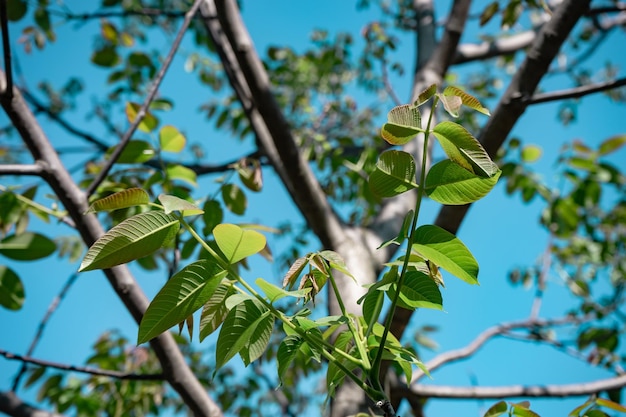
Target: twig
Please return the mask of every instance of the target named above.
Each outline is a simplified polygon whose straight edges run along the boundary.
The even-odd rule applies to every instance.
[[[547,245],[544,251],[543,256],[542,263],[542,267],[538,277],[537,287],[530,314],[530,319],[534,320],[538,318],[541,305],[545,288],[545,284],[547,279],[547,275],[550,269],[552,259],[551,254],[553,243],[553,236],[554,235],[550,234]]]
[[[44,367],[58,369],[66,371],[71,371],[99,376],[104,376],[122,380],[153,381],[160,381],[165,380],[165,376],[162,374],[139,374],[100,369],[91,367],[85,367],[70,365],[47,361],[11,353],[0,349],[0,355],[10,360],[17,360],[25,363],[29,363]]]
[[[203,0],[195,0],[190,10],[186,13],[182,24],[175,38],[172,46],[164,62],[154,80],[151,86],[147,96],[142,105],[139,109],[135,118],[131,125],[125,133],[120,142],[99,174],[89,186],[86,191],[87,197],[91,195],[104,180],[107,176],[109,172],[118,159],[134,133],[145,116],[149,106],[154,99],[161,83],[170,65],[186,31],[192,19]]]
[[[46,326],[48,323],[52,315],[56,310],[79,275],[76,273],[72,273],[58,295],[53,299],[39,325],[35,335],[33,338],[25,356],[30,357],[33,353],[42,336]],[[27,369],[26,362],[22,362],[22,364],[14,379],[12,387],[12,391],[16,392],[18,389],[20,381]]]
[[[78,20],[85,21],[95,19],[120,17],[121,18],[137,16],[162,17],[179,18],[185,16],[185,12],[181,11],[167,10],[163,10],[155,8],[144,8],[139,10],[109,11],[103,12],[105,11],[90,13],[72,13],[60,11],[50,10],[50,13],[60,16],[68,20]]]
[[[390,82],[388,73],[386,60],[381,58],[382,77],[384,85],[386,91],[389,95],[396,106],[400,106],[402,103],[397,95],[394,90]]]
[[[0,3],[0,21],[3,43],[3,53],[5,70],[6,84],[5,92],[10,100],[13,96],[13,83],[11,51],[9,39],[7,8],[7,2],[3,0]]]
[[[618,88],[626,85],[626,77],[612,81],[573,88],[552,92],[550,93],[536,94],[526,100],[526,104],[529,105],[561,100],[575,98],[579,98],[591,94],[604,91]]]

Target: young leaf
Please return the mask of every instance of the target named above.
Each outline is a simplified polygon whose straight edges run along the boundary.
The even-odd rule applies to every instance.
[[[288,368],[295,358],[303,342],[302,338],[294,335],[290,335],[283,340],[279,346],[276,357],[278,364],[278,376],[282,384],[283,378]]]
[[[183,151],[186,141],[184,135],[175,127],[170,125],[166,125],[161,128],[159,132],[159,138],[160,146],[162,151],[173,152],[177,153]]]
[[[178,220],[175,216],[158,211],[151,211],[130,217],[107,232],[90,247],[79,268],[79,272],[97,269],[105,269],[147,256],[170,242],[178,232],[180,225]]]
[[[17,235],[9,235],[0,241],[0,253],[9,259],[21,261],[30,261],[44,258],[52,254],[56,249],[56,243],[45,236],[37,233],[29,232],[24,232]]]
[[[336,252],[329,250],[325,250],[318,253],[323,258],[329,263],[330,267],[350,277],[354,278],[352,274],[348,271],[344,261],[342,257]]]
[[[297,259],[290,267],[283,279],[282,287],[291,289],[295,283],[295,282],[308,263],[309,261],[308,257],[302,257]]]
[[[225,205],[231,212],[238,215],[242,215],[245,213],[247,206],[247,200],[244,193],[242,191],[236,184],[225,184],[221,190],[222,197]]]
[[[310,292],[310,288],[303,289],[295,291],[287,291],[275,285],[268,282],[262,278],[258,278],[255,282],[259,288],[263,291],[270,301],[272,303],[280,299],[285,297],[290,296],[297,298],[301,298]]]
[[[402,145],[408,142],[421,132],[421,120],[419,111],[417,107],[409,104],[394,107],[388,114],[388,123],[384,124],[381,130],[381,135],[384,140],[393,145]]]
[[[173,326],[185,320],[210,299],[213,293],[222,280],[228,274],[217,263],[206,260],[201,260],[187,266],[170,278],[149,305],[139,325],[138,338],[138,344],[146,342],[166,331]]]
[[[178,180],[183,181],[193,186],[197,186],[197,174],[192,170],[182,165],[176,164],[171,164],[166,167],[166,173],[167,177],[171,180]]]
[[[90,213],[102,211],[109,211],[146,204],[150,203],[150,198],[148,194],[145,190],[138,188],[129,188],[97,200],[92,203],[86,213]]]
[[[489,110],[482,106],[482,104],[475,97],[456,87],[452,86],[449,86],[444,89],[442,96],[447,97],[456,96],[461,100],[462,104],[470,108],[488,116],[490,115]]]
[[[165,212],[167,215],[173,211],[181,211],[183,216],[188,216],[202,214],[204,213],[204,211],[192,203],[175,196],[163,194],[161,194],[157,197],[162,204]]]
[[[447,95],[441,95],[440,98],[445,110],[449,114],[454,117],[460,117],[458,112],[462,104],[462,101],[460,97],[453,95],[445,96]]]
[[[234,290],[231,284],[220,283],[204,306],[201,314],[200,327],[200,341],[201,341],[214,332],[222,323],[226,317],[229,311],[226,305],[226,301],[230,296],[234,294]]]
[[[497,171],[495,175],[491,177],[484,177],[478,176],[454,163],[452,160],[444,160],[433,165],[427,174],[425,181],[425,193],[432,199],[442,204],[455,205],[469,204],[483,198],[496,184],[502,171]]]
[[[12,270],[4,265],[0,265],[0,305],[10,310],[18,310],[22,307],[25,297],[23,285],[18,275]]]
[[[527,163],[531,163],[536,161],[540,158],[542,153],[542,149],[538,146],[534,145],[527,145],[522,148],[521,153],[521,160]]]
[[[255,300],[247,300],[236,305],[228,314],[223,324],[218,337],[216,349],[216,371],[218,370],[237,354],[252,343],[252,338],[255,331],[255,327],[260,324],[267,315],[264,307]]]
[[[432,84],[432,85],[423,91],[419,94],[417,99],[414,103],[414,105],[418,107],[420,106],[427,101],[436,94],[437,90],[437,86],[436,84]]]
[[[266,240],[265,236],[253,230],[244,230],[233,224],[220,224],[214,228],[213,233],[218,246],[230,264],[233,264],[247,257],[257,253],[263,249],[266,244]]]
[[[418,271],[407,271],[403,285],[400,291],[400,295],[398,299],[398,306],[409,310],[413,310],[417,308],[426,308],[442,310],[442,297],[438,285],[427,275]],[[395,296],[397,285],[395,284],[391,286],[388,295],[392,300]]]
[[[262,172],[260,162],[256,159],[244,158],[236,164],[236,168],[239,175],[240,179],[245,186],[252,191],[257,192],[261,190],[263,183]]]
[[[149,133],[155,129],[158,124],[158,120],[153,114],[146,110],[145,116],[139,124],[138,129],[144,132]],[[138,103],[128,102],[126,105],[126,112],[127,118],[130,123],[133,123],[137,117],[139,110],[141,107]]]
[[[424,225],[416,229],[414,237],[415,241],[413,248],[419,255],[434,262],[439,266],[453,275],[471,284],[478,284],[478,273],[479,269],[478,264],[472,254],[462,242],[455,236],[449,232],[435,225]]]
[[[412,155],[402,151],[390,150],[381,154],[374,170],[369,177],[369,182],[371,190],[380,197],[392,197],[418,187],[415,181],[416,166]]]
[[[129,163],[127,164],[143,163],[152,159],[156,154],[156,152],[152,146],[147,142],[139,140],[131,140],[124,148],[116,163]],[[107,150],[105,157],[110,157],[116,147],[112,147]]]
[[[487,177],[491,177],[497,173],[499,169],[497,165],[493,163],[481,144],[464,128],[460,125],[456,123],[445,121],[435,126],[433,133],[450,159],[467,170],[480,176]]]
[[[600,156],[603,156],[619,150],[622,146],[626,145],[626,135],[619,135],[610,138],[604,141],[599,145],[598,152]]]
[[[497,403],[490,407],[484,415],[484,417],[497,417],[506,414],[508,409],[508,405],[507,405],[506,401],[501,401]]]

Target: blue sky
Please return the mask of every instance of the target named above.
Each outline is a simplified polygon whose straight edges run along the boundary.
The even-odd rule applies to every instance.
[[[542,206],[536,201],[526,206],[518,197],[507,197],[501,185],[488,196],[472,207],[458,234],[481,264],[480,286],[471,286],[447,276],[443,294],[445,312],[420,310],[414,318],[419,325],[434,324],[440,328],[434,335],[441,349],[437,352],[423,352],[425,361],[442,351],[463,347],[485,328],[504,321],[521,320],[528,316],[535,291],[509,287],[505,276],[511,267],[533,264],[545,249],[547,234],[539,227],[538,216]],[[52,319],[34,356],[55,362],[81,364],[89,353],[90,346],[102,332],[115,327],[132,340],[136,334],[136,326],[100,271],[81,275]],[[441,369],[434,374],[433,384],[469,386],[474,380],[483,385],[572,383],[588,381],[610,375],[558,353],[551,348],[534,346],[528,343],[497,340],[486,345],[472,360]],[[287,41],[297,49],[307,46],[311,29],[350,30],[357,38],[362,26],[376,18],[375,7],[356,14],[354,2],[325,0],[306,2],[273,0],[261,2],[246,1],[244,5],[244,19],[259,51],[270,45],[280,45]],[[596,144],[614,134],[623,133],[624,106],[613,105],[601,95],[583,98],[579,111],[580,122],[564,127],[557,122],[557,104],[545,104],[531,107],[516,126],[513,135],[543,147],[544,155],[536,167],[550,184],[557,184],[559,179],[552,170],[561,144],[579,138],[590,144]],[[90,104],[90,95],[100,92],[107,73],[90,65],[89,56],[97,21],[82,27],[80,37],[72,33],[73,24],[58,27],[58,42],[28,56],[15,44],[22,26],[12,24],[11,33],[15,56],[30,88],[34,90],[36,81],[44,79],[59,87],[71,72],[83,74],[88,90],[79,100],[79,109]],[[37,263],[9,263],[20,275],[26,288],[26,303],[21,311],[14,313],[0,308],[0,348],[17,353],[25,352],[50,302],[77,267],[50,257]],[[197,109],[200,102],[209,98],[211,91],[197,88],[194,74],[184,72],[184,59],[179,57],[175,61],[162,87],[162,94],[176,100],[175,110],[161,116],[162,123],[173,124],[184,130],[191,142],[202,142],[210,163],[241,156],[251,149],[249,144],[229,139],[214,131]],[[275,227],[285,219],[299,219],[295,208],[271,171],[264,170],[266,188],[259,194],[248,194],[249,210],[245,217],[231,216],[226,220],[236,222],[256,222]],[[455,415],[476,416],[496,401],[473,402],[452,400],[432,400],[427,407],[427,415]],[[542,313],[559,315],[572,298],[559,280],[553,277],[549,282]],[[563,400],[530,400],[534,410],[543,415],[564,415],[585,399]],[[600,52],[594,64],[601,65],[609,59],[623,69],[626,65],[626,57],[611,53],[624,42],[622,34],[613,34]],[[143,290],[152,298],[164,281],[164,272],[147,274],[131,266]],[[279,278],[282,272],[263,260],[253,259],[250,277]],[[54,144],[78,144],[76,140],[43,118],[39,119]],[[0,359],[0,389],[8,390],[19,363]],[[84,119],[80,110],[67,115],[73,123],[102,137],[106,133],[95,121]],[[413,37],[402,40],[396,56],[406,56],[406,69],[411,72]],[[53,234],[72,232],[64,226],[33,221],[32,227]],[[410,77],[392,79],[399,96],[407,100],[410,93]],[[428,202],[420,220],[431,223],[438,210],[438,205]],[[156,35],[150,44],[165,53],[169,45],[168,39]],[[570,87],[557,77],[542,86],[550,90]],[[286,246],[285,239],[269,238],[275,253]],[[212,194],[216,186],[206,178],[199,188]],[[72,11],[81,12],[82,2],[68,2]],[[476,31],[472,29],[463,41],[476,41]],[[183,53],[193,47],[188,39],[183,45]],[[6,116],[1,114],[0,123],[6,125]],[[624,150],[615,158],[624,160]],[[35,179],[27,178],[26,183],[36,183]],[[33,399],[33,390],[25,397]]]

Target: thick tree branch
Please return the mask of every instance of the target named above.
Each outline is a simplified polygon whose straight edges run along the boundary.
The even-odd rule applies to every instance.
[[[165,380],[165,376],[162,374],[140,374],[108,370],[89,367],[70,365],[33,358],[29,356],[24,356],[16,354],[0,349],[0,355],[10,360],[16,360],[20,361],[24,364],[28,363],[48,368],[52,368],[66,371],[70,371],[82,373],[99,376],[104,376],[122,380],[149,381],[161,381]]]
[[[13,417],[65,417],[64,415],[43,410],[42,410],[22,401],[14,392],[4,392],[0,391],[0,412]]]
[[[4,74],[0,71],[0,103],[32,154],[37,163],[45,172],[44,177],[63,205],[72,219],[85,244],[89,246],[105,233],[96,216],[92,215],[83,215],[88,206],[85,195],[74,182],[18,90],[14,88],[12,99],[6,92],[6,85]],[[169,333],[165,333],[150,342],[160,362],[166,379],[179,394],[194,414],[205,416],[222,416],[221,410],[208,396],[204,388],[194,375],[173,338]],[[103,271],[114,289],[137,323],[139,323],[148,305],[148,300],[125,265]]]
[[[460,44],[453,58],[452,64],[456,65],[483,60],[499,56],[511,54],[527,47],[536,39],[537,32],[533,30],[529,30],[504,38],[497,39],[492,41],[488,41],[478,44]]]
[[[428,398],[469,399],[475,400],[484,399],[495,399],[515,397],[533,398],[557,398],[583,396],[600,393],[605,391],[623,388],[626,384],[626,374],[618,376],[586,383],[567,384],[559,385],[527,386],[519,385],[496,387],[468,387],[417,385],[409,387],[401,384],[394,388],[398,394],[408,397],[413,396]]]
[[[114,150],[98,175],[86,190],[88,196],[94,193],[97,188],[104,180],[108,175],[112,167],[117,161],[136,130],[146,115],[149,106],[156,96],[159,87],[179,47],[185,33],[193,17],[196,13],[203,0],[195,0],[189,11],[185,14],[185,18],[162,65],[154,79],[147,95],[142,105],[137,112],[134,120],[124,134],[120,142]]]
[[[6,78],[7,87],[8,94],[12,94],[13,85],[12,62],[12,57],[10,44],[9,37],[8,22],[7,9],[7,2],[3,0],[0,3],[0,23],[2,36],[2,40],[3,54]]]
[[[526,104],[529,105],[538,104],[553,101],[557,101],[582,97],[588,95],[618,88],[626,86],[626,78],[621,78],[616,80],[588,85],[547,93],[542,93],[536,94],[526,100]]]
[[[11,164],[0,164],[0,175],[6,175],[29,176],[44,176],[44,171],[42,167],[35,164],[31,165]]]

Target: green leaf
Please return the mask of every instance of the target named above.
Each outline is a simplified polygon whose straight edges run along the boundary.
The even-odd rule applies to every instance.
[[[538,414],[532,411],[525,406],[525,404],[512,404],[512,410],[511,408],[512,415],[522,417],[540,417]]]
[[[290,335],[285,338],[280,344],[278,349],[276,358],[278,363],[278,376],[282,383],[283,378],[288,368],[295,358],[303,342],[302,338],[294,335]]]
[[[266,244],[266,237],[260,233],[253,230],[245,230],[233,224],[220,224],[214,228],[213,233],[218,246],[230,264],[233,264],[247,257],[257,253],[263,249]]]
[[[137,140],[131,140],[124,148],[116,163],[129,163],[127,164],[143,163],[152,159],[156,154],[155,150],[148,142]],[[112,154],[116,147],[112,147],[107,150],[106,155],[107,159]]]
[[[91,62],[98,66],[109,68],[115,66],[121,62],[121,58],[118,54],[115,46],[111,45],[106,45],[95,51],[93,53],[91,57]]]
[[[79,268],[79,272],[97,269],[104,269],[132,261],[150,254],[169,243],[176,235],[180,226],[179,221],[175,216],[158,211],[153,211],[136,215],[125,220],[107,232],[90,247]]]
[[[499,402],[490,407],[484,415],[484,417],[497,417],[507,413],[508,407],[506,401],[499,401]]]
[[[624,413],[626,413],[626,407],[618,403],[602,398],[597,398],[595,401],[597,405],[609,408],[613,410],[618,411]]]
[[[384,291],[372,290],[367,293],[364,297],[362,303],[362,312],[366,323],[372,323],[372,320],[377,319],[381,312],[384,301]]]
[[[166,331],[189,317],[209,300],[220,283],[228,272],[222,269],[217,263],[206,260],[200,260],[187,266],[170,278],[149,305],[139,325],[138,338],[138,344],[144,343]]]
[[[414,105],[419,107],[420,106],[427,101],[436,94],[437,90],[437,84],[433,84],[427,88],[419,94],[417,99],[414,103]]]
[[[418,187],[415,181],[416,166],[412,155],[402,151],[389,150],[381,154],[374,170],[370,175],[369,182],[371,190],[380,197],[392,197]]]
[[[153,131],[157,126],[159,122],[157,118],[150,112],[146,111],[144,117],[138,125],[138,129],[144,132],[149,133]],[[141,106],[140,104],[132,102],[127,102],[125,110],[126,112],[127,118],[130,123],[133,123],[137,117]]]
[[[243,215],[245,213],[247,206],[247,200],[244,193],[242,191],[236,184],[226,184],[222,187],[221,192],[224,203],[228,210],[235,214],[239,215]]]
[[[176,164],[171,164],[166,167],[166,173],[167,177],[171,180],[180,180],[185,182],[193,186],[197,186],[197,174],[193,170],[182,165]]]
[[[471,284],[478,284],[478,273],[479,269],[478,264],[472,254],[462,242],[455,236],[449,232],[435,225],[424,225],[416,229],[414,236],[414,242],[413,249],[421,256],[433,262],[453,275]]]
[[[490,114],[489,110],[482,106],[478,99],[462,90],[453,86],[449,86],[444,89],[442,95],[447,98],[452,97],[458,97],[461,101],[462,104],[468,107],[481,113],[489,116]]]
[[[336,252],[329,250],[325,250],[318,253],[323,258],[329,263],[330,267],[350,277],[354,278],[352,274],[348,270],[342,257]]]
[[[531,163],[536,161],[540,158],[542,154],[542,150],[539,146],[533,145],[527,145],[522,148],[521,153],[521,160],[527,163]]]
[[[499,170],[498,166],[492,162],[489,156],[479,142],[463,127],[456,123],[445,121],[435,126],[433,133],[450,159],[469,171],[483,177],[493,177]]]
[[[25,232],[18,235],[11,235],[6,237],[0,241],[0,254],[10,259],[21,261],[30,261],[44,258],[52,254],[56,249],[56,244],[51,240],[45,236],[37,233],[29,232]]]
[[[410,310],[414,310],[417,308],[426,308],[443,310],[442,302],[442,297],[438,286],[432,278],[422,272],[416,271],[407,271],[403,285],[400,291],[400,295],[398,299],[398,306]],[[394,299],[397,286],[394,282],[388,293],[390,299]]]
[[[488,23],[491,19],[499,10],[499,3],[498,1],[494,1],[488,5],[483,11],[480,16],[480,26],[483,26]],[[489,417],[486,414],[485,417]]]
[[[425,182],[425,193],[432,199],[442,204],[455,205],[469,204],[482,198],[491,191],[496,184],[501,174],[499,170],[493,177],[484,177],[478,176],[466,170],[450,160],[444,160],[433,165],[427,174]]]
[[[616,151],[626,144],[626,135],[619,135],[610,138],[604,141],[599,145],[598,152],[600,156],[603,156],[612,153]]]
[[[388,123],[384,124],[381,130],[381,135],[384,140],[393,145],[402,145],[408,142],[421,132],[421,122],[419,110],[416,106],[410,105],[401,105],[393,108],[388,114]]]
[[[177,153],[182,151],[185,147],[186,139],[184,135],[175,127],[170,125],[166,125],[161,128],[159,132],[159,138],[160,146],[162,151],[173,152]]]
[[[158,197],[164,208],[165,213],[168,214],[174,211],[180,211],[183,216],[190,216],[194,215],[203,214],[204,211],[192,203],[175,196],[163,194],[160,194]]]
[[[251,358],[251,353],[259,353],[248,351],[251,345],[263,340],[267,336],[262,332],[257,332],[255,327],[260,327],[265,331],[268,327],[266,321],[269,316],[269,312],[255,300],[246,300],[241,303],[237,304],[228,314],[223,324],[218,337],[216,349],[216,370],[218,370],[237,354],[244,351],[245,357],[241,356],[245,362]],[[269,340],[269,334],[266,339]]]
[[[130,188],[97,200],[92,203],[86,213],[90,213],[102,211],[109,211],[151,203],[148,193],[144,190],[139,188]]]
[[[253,331],[247,343],[243,347],[239,353],[246,366],[253,362],[257,359],[262,356],[268,346],[274,325],[275,319],[268,309],[266,310],[261,317],[260,317],[252,323]]]
[[[23,285],[18,275],[12,270],[4,265],[0,265],[0,305],[10,310],[20,310],[24,302],[25,296]]]
[[[311,291],[311,288],[305,288],[300,290],[294,291],[287,291],[275,285],[268,282],[262,278],[258,278],[255,282],[261,289],[272,303],[282,298],[289,296],[297,298],[301,298],[305,296]]]
[[[201,341],[214,332],[222,324],[229,312],[229,310],[226,305],[226,300],[236,292],[230,284],[221,283],[215,290],[208,301],[204,305],[201,315],[200,326],[200,341]]]

